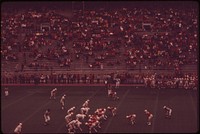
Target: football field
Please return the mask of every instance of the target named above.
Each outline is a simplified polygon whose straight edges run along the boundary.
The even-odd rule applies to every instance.
[[[198,92],[193,90],[175,89],[164,89],[160,90],[154,89],[148,89],[144,87],[122,86],[117,90],[117,95],[121,98],[118,100],[113,100],[107,97],[107,91],[104,86],[58,86],[9,86],[10,95],[6,98],[4,95],[3,90],[1,96],[1,129],[3,133],[12,133],[19,122],[23,123],[22,133],[68,133],[64,118],[66,115],[68,109],[74,106],[76,107],[74,112],[73,119],[75,119],[75,115],[79,113],[82,105],[87,99],[90,99],[89,105],[90,109],[89,114],[93,114],[97,108],[105,108],[108,106],[113,106],[117,107],[117,115],[113,117],[109,111],[106,112],[108,119],[101,122],[101,128],[97,128],[98,133],[192,133],[198,131],[199,121]],[[44,121],[43,114],[48,107],[51,111],[51,120],[49,125],[45,126],[43,125]],[[172,119],[166,119],[163,109],[164,104],[172,108]],[[152,125],[148,126],[146,123],[147,118],[144,113],[144,109],[148,109],[153,115]],[[137,116],[135,125],[130,125],[130,121],[124,117],[134,112]],[[60,99],[63,94],[66,94],[66,109],[61,111]],[[50,91],[56,87],[58,88],[57,96],[56,100],[50,100]],[[76,133],[88,133],[88,127],[84,125],[88,118],[88,117],[83,120],[82,128],[83,132],[77,129]],[[92,131],[93,134],[96,131]]]

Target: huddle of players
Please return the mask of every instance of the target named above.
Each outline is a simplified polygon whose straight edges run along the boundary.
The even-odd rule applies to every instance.
[[[68,129],[68,133],[75,133],[77,128],[78,129],[81,131],[82,131],[81,125],[83,124],[87,126],[89,130],[89,133],[92,133],[92,131],[97,132],[98,132],[97,128],[101,128],[100,124],[101,126],[102,121],[107,119],[106,110],[111,111],[112,115],[115,116],[117,108],[116,107],[112,107],[108,106],[107,108],[98,108],[94,113],[94,114],[89,115],[88,113],[90,109],[88,105],[90,100],[89,99],[85,101],[80,109],[81,114],[76,114],[76,119],[72,119],[72,117],[74,113],[75,107],[70,108],[67,112],[67,115],[65,116],[66,126]],[[87,118],[87,121],[85,123],[81,122],[86,118]]]
[[[81,113],[75,115],[76,119],[73,119],[72,121],[72,117],[74,114],[75,106],[67,110],[67,114],[65,117],[66,126],[68,129],[68,133],[75,133],[77,128],[78,129],[81,131],[82,131],[81,125],[83,124],[82,121],[88,116],[88,120],[85,124],[87,127],[88,125],[89,133],[91,133],[93,129],[96,133],[97,131],[96,127],[97,128],[101,128],[100,125],[100,124],[102,121],[107,119],[106,113],[105,115],[106,111],[106,110],[111,111],[113,117],[114,115],[115,117],[117,108],[115,107],[108,106],[107,108],[99,108],[95,111],[93,115],[88,115],[88,111],[90,110],[89,105],[88,107],[90,99],[89,101],[89,99],[85,101],[80,109]],[[45,111],[44,115],[45,123],[43,124],[48,125],[50,119],[50,111],[49,109]],[[65,100],[66,96],[65,94],[61,97],[60,102],[62,111],[63,110],[65,106]],[[56,96],[57,88],[56,88],[51,91],[50,99],[56,99]]]

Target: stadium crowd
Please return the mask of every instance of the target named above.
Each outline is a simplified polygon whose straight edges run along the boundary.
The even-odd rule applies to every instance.
[[[198,27],[197,22],[197,15],[195,9],[187,10],[170,9],[168,10],[161,10],[156,9],[152,10],[135,8],[130,10],[125,8],[121,9],[108,11],[103,9],[99,10],[87,10],[83,13],[80,11],[74,12],[74,16],[71,18],[60,15],[54,11],[49,11],[43,10],[39,11],[31,10],[27,12],[23,12],[10,14],[3,14],[1,23],[2,33],[1,39],[2,43],[1,58],[5,61],[20,61],[19,57],[19,53],[24,52],[28,55],[24,57],[21,57],[30,59],[26,63],[29,68],[43,66],[36,62],[43,59],[51,61],[61,67],[69,67],[74,62],[80,62],[79,59],[83,59],[87,63],[89,68],[98,67],[102,65],[117,66],[124,63],[128,66],[134,67],[140,64],[148,66],[158,66],[167,68],[171,67],[177,69],[184,65],[197,63],[197,31]],[[112,61],[108,61],[107,59],[112,59]]]
[[[2,13],[1,28],[1,39],[2,43],[1,48],[1,57],[4,68],[9,68],[10,63],[16,63],[15,68],[22,71],[21,75],[16,74],[10,75],[5,73],[2,78],[3,83],[77,83],[81,82],[86,83],[94,83],[95,79],[98,82],[105,80],[104,74],[97,75],[91,74],[72,74],[68,73],[60,74],[29,74],[24,71],[26,67],[34,71],[42,69],[49,70],[53,70],[56,65],[60,68],[75,69],[70,66],[75,63],[79,64],[82,63],[86,64],[88,68],[97,68],[102,69],[106,66],[124,66],[124,70],[128,67],[133,68],[137,66],[144,66],[147,68],[172,68],[179,73],[181,66],[192,64],[197,65],[197,31],[198,27],[197,20],[197,9],[187,9],[183,10],[174,8],[164,9],[155,9],[135,8],[131,9],[123,8],[121,9],[109,10],[99,9],[82,11],[78,10],[74,12],[72,17],[68,17],[61,15],[54,10],[31,10],[24,12]],[[119,74],[122,83],[145,83],[148,78],[145,74],[132,75],[127,73]],[[156,79],[162,79],[161,81],[169,80],[184,81],[188,79],[192,81],[193,79],[197,80],[197,76],[184,74],[183,76],[177,78],[176,73],[169,77],[164,75],[158,75]],[[113,76],[111,75],[113,81]]]
[[[92,84],[96,84],[108,82],[108,84],[115,84],[117,80],[118,79],[119,79],[121,84],[141,84],[147,87],[154,88],[160,88],[160,89],[168,87],[169,88],[180,88],[193,89],[197,89],[198,85],[198,78],[197,74],[193,74],[191,73],[175,75],[176,74],[165,74],[149,73],[145,74],[137,73],[139,74],[125,72],[124,73],[120,73],[98,74],[82,74],[62,73],[64,74],[58,73],[60,74],[53,73],[49,75],[47,74],[28,74],[28,73],[16,75],[16,74],[7,73],[3,76],[1,81],[5,84],[18,84],[16,83],[25,84],[77,84],[83,83]]]

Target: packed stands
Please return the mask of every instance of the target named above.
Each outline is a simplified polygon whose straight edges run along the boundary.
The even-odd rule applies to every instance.
[[[119,75],[123,83],[143,83],[149,72],[160,72],[156,75],[161,76],[163,72],[171,72],[170,77],[183,79],[187,76],[193,77],[187,79],[197,79],[198,47],[198,37],[197,8],[183,10],[176,8],[163,9],[133,8],[123,8],[108,10],[100,8],[93,10],[75,10],[72,17],[65,16],[54,10],[34,10],[6,13],[2,13],[1,28],[1,40],[2,82],[5,83],[76,83],[83,82],[87,83],[87,79],[91,83],[100,78],[102,84],[105,79],[105,75]],[[134,80],[137,75],[139,80]],[[114,73],[118,71],[119,69],[121,73]],[[166,78],[170,74],[165,74]],[[136,73],[131,73],[136,70]]]

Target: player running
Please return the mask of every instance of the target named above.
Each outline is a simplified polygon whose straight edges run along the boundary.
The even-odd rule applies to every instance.
[[[131,115],[127,115],[126,118],[130,120],[130,121],[133,126],[136,122],[136,114],[129,114]]]
[[[163,107],[163,108],[165,111],[165,118],[171,118],[172,110],[172,109],[166,106]]]
[[[151,125],[153,123],[151,121],[153,117],[153,114],[149,112],[149,111],[145,109],[144,111],[147,116],[147,125]]]
[[[49,124],[50,118],[50,109],[47,109],[44,114],[45,123],[44,124],[45,126]]]
[[[61,109],[63,110],[64,108],[66,95],[65,94],[61,97],[60,101],[61,105]]]
[[[50,99],[53,99],[51,98],[56,99],[56,94],[57,88],[53,88],[55,89],[51,90],[51,94]]]
[[[17,134],[21,134],[22,128],[22,123],[19,123],[17,127],[14,129],[14,133]]]

